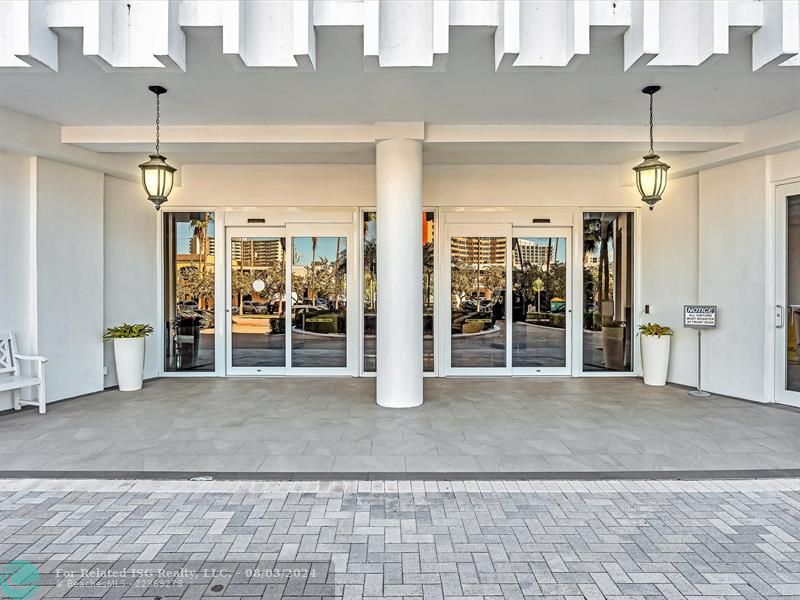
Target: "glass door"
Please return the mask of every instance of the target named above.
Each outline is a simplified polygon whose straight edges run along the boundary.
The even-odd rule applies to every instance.
[[[510,339],[507,323],[507,304],[510,263],[509,259],[510,227],[506,225],[482,225],[464,224],[448,226],[445,249],[445,288],[450,293],[444,295],[448,305],[444,314],[450,314],[446,323],[448,330],[443,337],[446,373],[453,375],[508,375],[511,371]]]
[[[357,347],[358,339],[351,339],[358,329],[356,323],[358,308],[355,302],[350,302],[350,295],[357,292],[353,247],[352,225],[310,224],[287,226],[289,255],[288,278],[290,282],[289,307],[288,365],[295,374],[350,374],[355,362],[351,356]]]
[[[287,311],[286,284],[286,235],[284,229],[264,227],[252,228],[233,227],[228,229],[227,241],[228,257],[227,281],[226,285],[228,326],[227,345],[228,374],[251,375],[283,374],[286,366],[286,317]]]
[[[510,315],[511,319],[512,368],[515,375],[566,375],[570,373],[570,336],[572,312],[571,307],[570,228],[514,228],[511,246],[511,262],[512,266]]]
[[[776,310],[775,318],[776,336],[776,380],[775,401],[800,407],[800,183],[778,186],[776,201]]]

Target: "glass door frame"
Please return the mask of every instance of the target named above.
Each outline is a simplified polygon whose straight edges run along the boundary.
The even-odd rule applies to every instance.
[[[565,280],[566,290],[565,298],[566,302],[565,311],[565,365],[561,367],[513,367],[513,312],[509,321],[507,314],[507,322],[511,323],[509,330],[509,339],[512,346],[511,359],[512,375],[517,376],[568,376],[572,375],[573,317],[573,287],[572,274],[573,270],[572,239],[573,232],[571,227],[530,226],[512,227],[511,239],[523,237],[531,238],[554,237],[562,238],[566,240],[565,258],[566,268]],[[507,284],[508,288],[507,297],[513,298],[513,279],[508,279]],[[513,278],[513,245],[509,244],[509,257],[511,264],[511,274]]]
[[[507,305],[506,312],[505,350],[506,361],[504,367],[453,367],[451,358],[452,336],[452,301],[451,278],[452,268],[451,237],[503,237],[506,241],[505,265],[506,283],[506,300],[510,297],[511,267],[510,253],[512,234],[511,223],[448,223],[443,228],[441,257],[442,262],[440,291],[438,297],[439,309],[439,334],[441,350],[438,362],[443,376],[512,376],[511,361],[512,348]]]
[[[289,337],[287,328],[285,347],[285,367],[234,367],[232,359],[233,344],[232,307],[232,272],[233,254],[230,250],[233,238],[258,238],[273,237],[284,238],[287,245],[284,256],[285,270],[290,261],[288,239],[285,226],[229,226],[225,228],[225,330],[226,334],[225,347],[225,371],[227,376],[273,376],[286,374],[289,363],[288,342]],[[285,324],[288,328],[290,321],[289,305],[287,301],[285,312]],[[285,296],[287,289],[291,289],[290,280],[286,278]]]
[[[791,317],[790,308],[787,304],[788,282],[788,228],[789,216],[787,210],[788,197],[800,194],[800,181],[775,186],[775,268],[774,277],[775,285],[774,310],[775,316],[774,329],[774,359],[775,363],[774,376],[774,401],[783,404],[800,407],[800,392],[788,390],[787,385],[788,324]]]
[[[361,245],[356,246],[353,223],[287,223],[285,228],[287,255],[286,265],[287,296],[286,316],[287,320],[286,355],[286,373],[291,375],[310,376],[332,376],[339,375],[358,376],[360,370],[358,362],[360,352],[359,337],[363,329],[358,320],[360,313],[359,305],[362,301],[360,296],[359,275],[357,271],[361,262],[357,257]],[[291,319],[294,304],[292,280],[293,244],[294,239],[303,237],[345,237],[347,246],[346,267],[346,367],[291,367],[292,334]]]

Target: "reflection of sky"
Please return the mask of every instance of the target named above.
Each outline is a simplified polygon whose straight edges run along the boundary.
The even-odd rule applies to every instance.
[[[331,262],[336,260],[337,239],[338,240],[340,253],[346,251],[346,238],[328,237],[316,237],[317,243],[315,256],[317,260],[326,258]],[[310,265],[312,254],[312,237],[298,237],[293,239],[293,255],[296,257],[292,260],[294,265]]]
[[[364,223],[365,228],[364,239],[367,241],[376,241],[376,225],[377,225],[376,221],[372,220],[373,221],[368,221]]]

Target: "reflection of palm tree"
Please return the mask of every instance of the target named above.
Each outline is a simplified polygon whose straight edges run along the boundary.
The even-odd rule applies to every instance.
[[[204,213],[203,219],[194,219],[190,220],[190,224],[194,229],[193,234],[199,245],[198,252],[198,269],[201,274],[201,278],[205,276],[206,270],[207,253],[208,243],[207,245],[209,223],[213,221],[213,215],[210,213]],[[198,297],[198,308],[205,308],[205,297]]]
[[[310,272],[308,292],[309,299],[313,302],[316,297],[315,274],[315,270],[316,254],[318,242],[318,237],[313,236],[311,237],[312,249],[312,254],[310,266],[311,266]]]
[[[434,249],[433,244],[429,242],[423,245],[423,302],[423,306],[432,305],[433,301],[432,279],[434,270]]]
[[[370,240],[365,240],[364,253],[365,281],[365,293],[366,309],[374,311],[375,309],[376,279],[377,275],[376,270],[377,261],[376,250],[376,244],[375,240]]]
[[[548,248],[546,257],[546,261],[545,272],[549,272],[551,256],[552,248],[552,237],[548,238]]]
[[[613,230],[613,223],[609,222],[601,231],[600,262],[600,299],[605,301],[610,299],[610,275],[609,252],[609,247]]]
[[[336,270],[335,277],[335,307],[338,311],[339,305],[340,294],[341,288],[341,281],[339,268],[340,256],[340,247],[342,238],[337,236],[336,255],[336,262],[335,266]]]

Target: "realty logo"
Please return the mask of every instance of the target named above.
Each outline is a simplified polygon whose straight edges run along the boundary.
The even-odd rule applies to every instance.
[[[24,560],[14,560],[7,564],[0,565],[0,598],[7,598],[15,600],[23,599],[26,600],[33,598],[39,588],[41,578],[37,567],[33,564]]]

